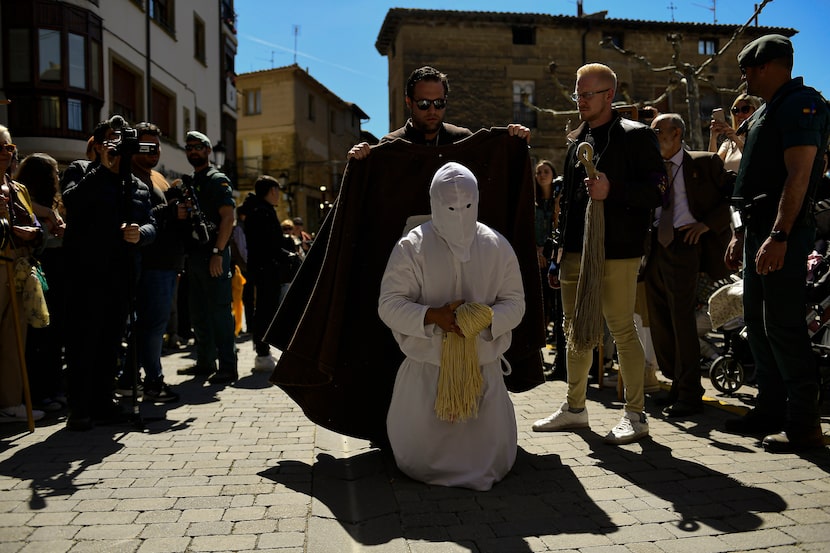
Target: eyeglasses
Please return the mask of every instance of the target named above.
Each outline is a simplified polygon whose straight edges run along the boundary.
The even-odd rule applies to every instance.
[[[747,114],[754,108],[752,105],[748,104],[740,107],[736,106],[731,107],[731,113],[736,116],[739,112],[743,114]]]
[[[581,99],[585,100],[589,100],[597,94],[605,93],[610,90],[610,87],[602,90],[591,92],[576,93],[576,92],[571,95],[571,99],[575,102],[577,102]]]
[[[199,152],[203,151],[206,147],[204,144],[189,144],[185,145],[185,151],[191,151],[195,150],[195,151]]]
[[[445,98],[440,98],[431,100],[425,99],[417,100],[414,102],[419,110],[424,111],[428,110],[430,106],[434,106],[437,110],[441,110],[446,107],[447,101]]]
[[[2,149],[9,153],[14,153],[16,149],[17,148],[15,144],[10,143],[2,145]]]

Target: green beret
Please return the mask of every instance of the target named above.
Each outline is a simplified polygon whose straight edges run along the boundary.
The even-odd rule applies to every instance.
[[[189,131],[186,136],[186,140],[194,140],[200,142],[205,146],[212,149],[212,145],[210,140],[207,136],[202,133],[198,131]]]
[[[791,42],[787,37],[776,34],[771,34],[757,38],[745,46],[737,56],[737,60],[740,67],[753,67],[765,64],[775,59],[785,57],[793,58],[793,47]]]

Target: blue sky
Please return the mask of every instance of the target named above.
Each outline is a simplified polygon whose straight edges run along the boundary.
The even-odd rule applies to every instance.
[[[290,65],[295,61],[315,78],[344,100],[358,104],[371,118],[362,127],[379,137],[388,132],[387,59],[379,54],[374,46],[379,30],[388,10],[393,7],[529,13],[544,13],[554,15],[577,15],[577,0],[419,0],[415,2],[403,0],[236,0],[235,7],[238,17],[238,44],[236,70],[241,73]],[[759,25],[789,27],[800,31],[793,38],[795,53],[794,75],[804,75],[806,83],[830,95],[830,64],[826,61],[828,24],[830,20],[830,0],[773,0],[764,7],[759,18]],[[754,4],[760,4],[761,0],[584,0],[583,7],[586,14],[607,10],[609,18],[712,23],[740,26],[751,16]],[[295,25],[298,29],[295,49]]]

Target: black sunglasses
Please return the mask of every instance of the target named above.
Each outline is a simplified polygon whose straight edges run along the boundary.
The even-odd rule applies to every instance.
[[[207,147],[203,144],[189,144],[185,145],[185,150],[188,151],[193,151],[193,150],[201,152],[202,151]]]
[[[736,116],[739,112],[743,114],[748,114],[753,108],[754,107],[748,104],[740,107],[734,106],[731,109],[731,113]]]
[[[441,110],[446,107],[447,101],[445,98],[440,98],[432,100],[425,99],[417,100],[414,102],[418,109],[422,111],[428,110],[430,106],[434,106],[437,110]]]

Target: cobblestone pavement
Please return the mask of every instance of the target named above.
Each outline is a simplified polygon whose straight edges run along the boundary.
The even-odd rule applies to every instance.
[[[665,420],[649,399],[651,438],[621,448],[602,444],[601,436],[619,420],[621,405],[614,389],[591,386],[587,399],[592,429],[573,433],[532,433],[529,426],[564,400],[565,384],[553,381],[514,397],[521,447],[514,471],[487,493],[423,485],[400,474],[390,457],[364,441],[343,437],[312,424],[282,391],[267,384],[267,374],[249,372],[254,360],[250,341],[240,340],[240,380],[233,386],[212,386],[202,378],[176,376],[176,369],[194,363],[186,350],[164,357],[166,377],[183,397],[179,404],[141,406],[144,427],[100,427],[85,433],[68,433],[60,416],[47,417],[31,435],[21,423],[0,426],[0,552],[141,552],[217,551],[454,553],[576,551],[595,553],[700,553],[734,551],[830,551],[830,450],[800,456],[765,454],[754,440],[722,433],[723,420],[753,400],[751,386],[732,398],[718,397],[705,378],[709,400],[703,414],[686,421]]]

